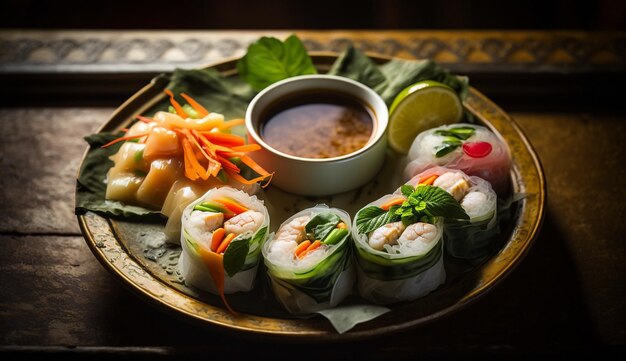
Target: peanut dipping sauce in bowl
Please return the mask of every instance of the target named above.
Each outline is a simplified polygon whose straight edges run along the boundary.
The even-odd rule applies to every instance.
[[[251,156],[260,164],[275,172],[272,184],[288,192],[310,196],[321,196],[339,193],[354,189],[370,181],[382,167],[385,157],[388,112],[386,104],[376,92],[362,84],[344,77],[328,75],[306,75],[293,77],[274,83],[257,94],[248,107],[245,121],[250,141],[263,147]]]

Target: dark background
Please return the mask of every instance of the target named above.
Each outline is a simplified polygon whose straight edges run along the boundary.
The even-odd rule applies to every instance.
[[[1,28],[58,29],[531,29],[618,30],[626,28],[626,2],[617,0],[583,1],[550,0],[536,1],[523,1],[481,0],[477,1],[443,0],[415,1],[405,0],[324,0],[305,1],[271,0],[174,0],[117,0],[99,1],[77,0],[0,0]]]

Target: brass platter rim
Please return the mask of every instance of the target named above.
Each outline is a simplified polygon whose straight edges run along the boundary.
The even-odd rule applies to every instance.
[[[490,276],[482,279],[469,293],[432,313],[400,323],[371,328],[367,324],[359,325],[349,332],[338,334],[326,323],[315,320],[269,318],[255,315],[243,315],[239,318],[235,318],[223,309],[203,302],[168,286],[164,281],[153,276],[142,267],[116,238],[111,225],[106,218],[90,213],[77,216],[81,231],[89,247],[100,263],[127,287],[142,298],[162,309],[185,319],[190,319],[222,331],[252,336],[260,336],[281,340],[299,340],[333,342],[367,338],[405,330],[434,321],[457,311],[480,298],[506,277],[525,257],[538,235],[545,215],[546,183],[541,163],[533,147],[517,123],[505,112],[475,88],[470,88],[469,97],[463,105],[489,127],[500,132],[512,148],[515,176],[517,180],[516,191],[528,193],[522,201],[518,217],[506,245],[479,268]],[[165,98],[161,90],[165,84],[155,78],[117,108],[97,132],[112,130],[120,127],[136,115]],[[236,75],[236,61],[240,58],[234,57],[203,66],[214,68],[226,75]],[[310,52],[312,58],[317,67],[329,66],[338,54],[330,52]],[[372,54],[366,54],[380,64],[389,61],[393,58]],[[81,160],[82,165],[88,150],[86,150]],[[522,149],[523,153],[513,151]],[[515,134],[515,140],[509,137]],[[533,213],[529,220],[528,213]]]

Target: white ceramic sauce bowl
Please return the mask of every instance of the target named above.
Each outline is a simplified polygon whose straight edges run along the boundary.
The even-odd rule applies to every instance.
[[[257,94],[247,108],[245,122],[250,141],[261,146],[261,150],[249,153],[251,157],[269,171],[274,172],[272,185],[292,193],[309,196],[323,196],[352,190],[370,181],[381,168],[384,163],[387,143],[386,132],[388,121],[388,110],[384,101],[376,92],[364,85],[348,78],[329,75],[304,75],[293,77],[274,83]],[[369,108],[373,117],[372,135],[364,147],[352,153],[332,158],[304,158],[284,153],[273,148],[262,139],[260,130],[264,109],[290,94],[309,91],[325,91],[342,93],[357,99]]]

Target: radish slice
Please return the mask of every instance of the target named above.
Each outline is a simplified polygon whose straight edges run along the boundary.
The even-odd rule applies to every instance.
[[[467,142],[463,144],[463,151],[469,156],[475,158],[482,158],[490,154],[492,150],[492,146],[490,143],[481,141],[479,142]]]

